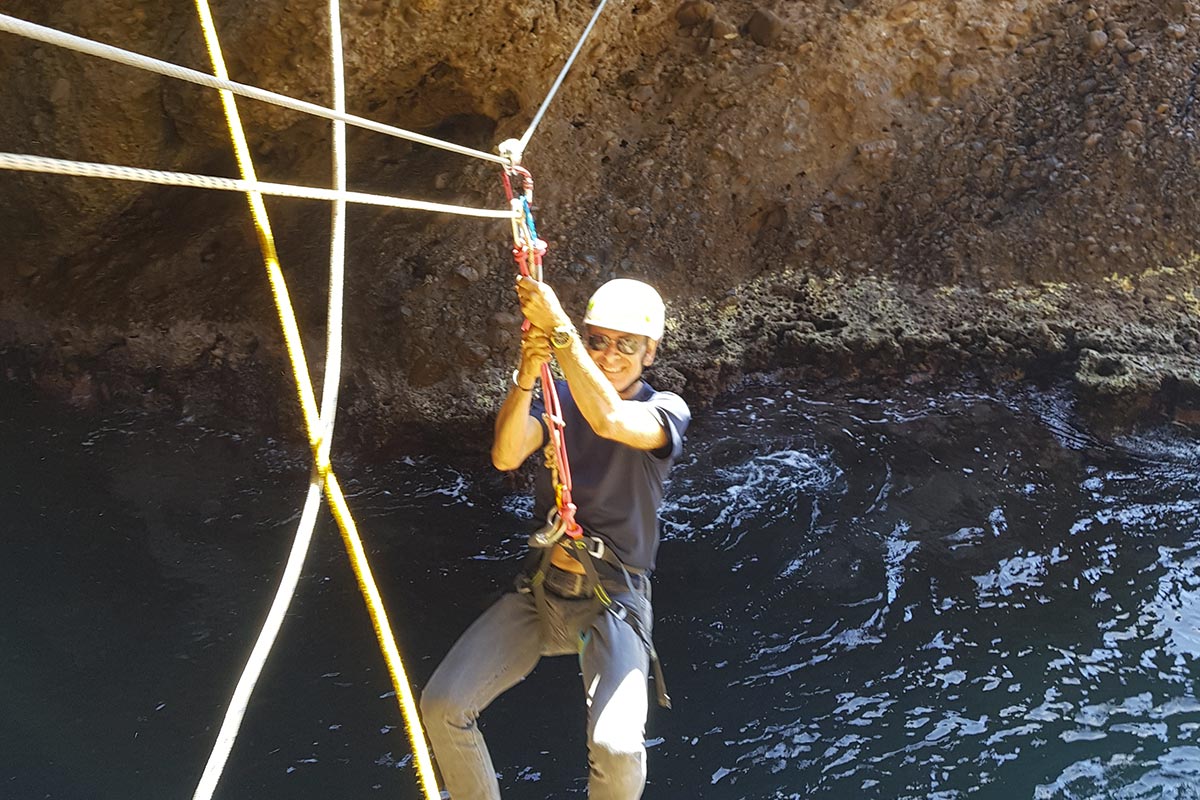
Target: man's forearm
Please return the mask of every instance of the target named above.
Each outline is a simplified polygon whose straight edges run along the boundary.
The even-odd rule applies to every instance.
[[[492,455],[493,464],[503,472],[518,468],[528,455],[525,451],[528,425],[533,392],[512,385],[509,390],[496,417]]]
[[[617,391],[588,354],[579,336],[574,335],[567,347],[555,350],[555,356],[572,391],[572,395],[578,408],[593,430],[603,436],[608,424],[619,405],[623,402]]]

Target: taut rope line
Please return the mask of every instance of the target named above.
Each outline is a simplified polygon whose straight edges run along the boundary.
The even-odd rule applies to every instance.
[[[575,47],[560,72],[528,128],[520,139],[517,149],[517,159],[519,162],[519,156],[526,148],[534,132],[552,101],[609,0],[601,0]]]
[[[500,156],[409,131],[248,85],[234,82],[164,61],[32,23],[0,13],[0,30],[37,41],[207,87],[221,90],[333,121],[340,121],[352,126],[500,164],[507,164],[507,160]]]
[[[260,192],[248,191],[247,197],[284,336],[314,462],[312,485],[323,483],[330,508],[340,530],[375,629],[406,725],[422,789],[429,800],[439,796],[432,765],[417,714],[417,707],[357,530],[329,461],[320,457],[329,452],[322,440],[322,421],[318,416],[313,390],[298,328],[278,259],[266,209]],[[240,171],[248,181],[256,183],[253,164],[232,91],[222,90],[221,98]],[[207,0],[195,0],[215,74],[224,81],[227,74],[217,35]],[[196,793],[197,797],[211,797],[221,770],[210,761]],[[333,376],[327,376],[326,381],[337,379]]]
[[[138,182],[162,185],[212,189],[275,196],[330,201],[344,200],[357,204],[428,211],[483,218],[510,219],[514,212],[509,209],[484,209],[393,197],[352,191],[344,191],[244,179],[236,179],[98,163],[76,161],[24,154],[0,152],[0,169],[19,171]]]

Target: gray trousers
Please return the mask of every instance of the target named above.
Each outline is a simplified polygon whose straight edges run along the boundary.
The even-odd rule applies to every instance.
[[[593,597],[567,600],[547,591],[550,612],[546,636],[532,595],[516,592],[504,595],[466,630],[438,667],[421,696],[421,711],[439,768],[452,800],[500,800],[499,785],[491,758],[477,723],[480,713],[501,694],[524,679],[543,656],[579,654],[588,712],[587,723],[590,800],[638,800],[647,779],[644,731],[648,709],[647,684],[649,653],[629,621],[618,620]],[[602,581],[610,595],[641,623],[647,639],[652,629],[649,578],[633,575],[633,593],[625,582]]]

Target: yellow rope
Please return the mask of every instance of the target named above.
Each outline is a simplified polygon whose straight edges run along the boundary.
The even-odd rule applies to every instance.
[[[325,495],[340,529],[381,646],[407,728],[418,771],[418,777],[426,797],[431,800],[439,795],[427,747],[417,713],[417,707],[359,536],[327,456],[322,457],[321,427],[313,390],[298,328],[278,259],[266,209],[261,194],[248,191],[247,196],[282,328],[310,446],[316,461],[315,467],[324,480]],[[250,152],[232,92],[221,90],[221,98],[240,171],[245,180],[256,181]],[[195,0],[215,74],[221,80],[229,80],[214,24],[207,0]]]

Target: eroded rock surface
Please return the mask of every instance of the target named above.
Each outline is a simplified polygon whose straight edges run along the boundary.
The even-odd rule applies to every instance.
[[[572,312],[602,280],[619,275],[646,278],[664,290],[673,316],[656,380],[701,401],[751,374],[786,370],[805,380],[913,380],[970,373],[1003,379],[1071,376],[1094,407],[1119,417],[1147,409],[1190,420],[1200,397],[1200,291],[1196,287],[1200,1],[896,0],[786,2],[613,0],[525,156],[538,181],[538,224],[551,245],[547,274]],[[29,383],[77,405],[151,405],[252,420],[295,417],[282,348],[244,199],[232,194],[0,172],[0,225],[10,252],[0,264],[0,356],[9,381]],[[486,420],[510,370],[519,337],[506,223],[358,207],[350,215],[344,419],[376,441],[393,431]],[[350,112],[483,149],[522,133],[594,8],[590,3],[371,0],[344,3]],[[231,176],[235,170],[215,92],[1,34],[0,150]],[[257,4],[213,3],[233,79],[328,105],[328,25],[323,2],[267,0]],[[3,12],[198,69],[207,68],[202,39],[190,5],[147,0],[12,1]],[[496,166],[365,132],[350,132],[351,188],[480,206],[504,205]],[[315,370],[322,350],[329,210],[317,201],[273,200],[268,206]],[[283,182],[329,185],[329,124],[260,103],[242,102],[260,177]]]

